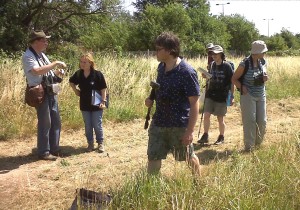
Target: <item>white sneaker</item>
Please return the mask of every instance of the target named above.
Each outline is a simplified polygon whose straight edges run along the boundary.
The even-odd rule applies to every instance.
[[[103,144],[98,144],[98,152],[103,153],[104,152],[104,148]]]

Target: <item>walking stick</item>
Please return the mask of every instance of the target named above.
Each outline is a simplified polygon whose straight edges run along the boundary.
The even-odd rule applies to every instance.
[[[160,86],[159,84],[153,81],[151,81],[150,86],[152,87],[151,91],[150,96],[149,95],[150,100],[154,101],[155,100],[156,90],[158,90]],[[150,116],[151,110],[152,107],[149,107],[147,113],[145,122],[144,127],[144,129],[147,129],[149,125]]]
[[[149,125],[150,115],[151,111],[151,107],[148,107],[148,109],[145,122],[144,127],[144,129],[147,129]],[[149,97],[151,100],[154,100],[155,96],[155,91],[156,90],[152,89]]]
[[[201,73],[205,75],[207,80],[206,83],[205,88],[205,92],[202,94],[206,94],[209,84],[210,80],[212,76],[211,74],[202,68],[200,67],[199,69]],[[206,100],[206,98],[204,95],[204,100],[202,110],[201,116],[199,129],[198,134],[198,141],[200,140],[199,138],[201,130],[202,122],[204,113],[204,109]]]
[[[202,123],[204,112],[205,102],[206,100],[204,96],[204,100],[202,110],[201,116],[199,129],[198,134],[198,142],[200,139],[199,138],[201,130]],[[206,91],[205,92],[206,94]]]

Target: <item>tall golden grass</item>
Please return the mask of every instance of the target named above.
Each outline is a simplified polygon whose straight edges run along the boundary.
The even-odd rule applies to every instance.
[[[156,70],[158,63],[155,57],[136,57],[132,58],[107,56],[96,55],[95,58],[97,69],[101,70],[104,74],[108,83],[110,98],[110,107],[105,114],[105,119],[112,121],[122,121],[131,120],[137,118],[143,118],[146,112],[144,104],[144,99],[149,95],[150,89],[150,81],[156,79]],[[21,58],[19,59],[2,58],[0,62],[0,104],[1,108],[0,115],[0,139],[8,139],[14,137],[21,137],[35,133],[36,117],[35,109],[24,104],[24,92],[26,84],[21,62]],[[297,84],[300,77],[299,71],[300,67],[299,57],[267,57],[270,80],[267,84],[268,98],[300,97],[300,89]],[[79,98],[74,94],[68,84],[68,79],[78,68],[76,66],[66,74],[62,84],[62,91],[59,96],[59,103],[63,126],[65,128],[77,128],[83,126],[78,102]],[[199,67],[206,68],[206,57],[193,59],[186,60],[196,69]],[[241,57],[230,57],[227,59],[233,61],[236,67],[243,58]],[[204,82],[199,76],[199,81]]]
[[[245,156],[234,149],[215,153],[214,147],[198,153],[202,156],[208,156],[202,162],[206,167],[200,180],[194,180],[188,169],[181,164],[170,162],[169,167],[163,169],[175,175],[149,177],[144,170],[133,175],[132,171],[144,163],[138,161],[131,164],[131,160],[140,158],[141,153],[131,154],[133,150],[145,149],[145,131],[142,136],[136,137],[134,132],[139,129],[141,125],[129,124],[132,134],[126,130],[126,134],[114,139],[107,148],[116,156],[109,159],[99,158],[98,154],[86,154],[85,157],[73,155],[53,164],[41,165],[35,173],[29,173],[28,188],[22,186],[12,201],[20,201],[11,204],[14,208],[37,209],[62,209],[70,204],[70,198],[75,196],[69,192],[78,187],[84,187],[98,189],[106,189],[110,186],[115,199],[107,209],[259,209],[300,209],[299,154],[299,122],[296,127],[291,121],[285,122],[276,122],[270,132],[268,141],[276,142],[271,147],[263,148]],[[150,92],[149,82],[156,77],[156,68],[158,63],[155,58],[121,58],[96,56],[96,63],[98,67],[105,75],[108,81],[111,98],[111,107],[105,112],[105,119],[110,121],[127,120],[144,117],[146,110],[143,104],[145,98]],[[9,139],[15,137],[35,134],[36,120],[36,114],[34,108],[29,107],[23,103],[24,93],[26,83],[20,61],[5,58],[0,60],[0,139]],[[300,65],[297,57],[284,58],[268,57],[270,80],[267,85],[269,101],[279,97],[299,97],[298,72]],[[59,96],[60,109],[64,129],[82,126],[82,119],[78,104],[78,99],[72,91],[68,84],[68,77],[78,69],[74,68],[68,72],[62,84],[62,91]],[[191,66],[206,68],[206,58],[188,59]],[[28,156],[15,156],[2,159],[10,164],[24,159]],[[295,113],[298,106],[291,109],[283,103],[278,109],[288,113]],[[237,66],[241,58],[228,58]],[[76,149],[81,141],[80,137],[68,141],[76,141]],[[126,174],[129,180],[124,183],[119,182]],[[30,169],[30,165],[22,167],[25,171]],[[111,181],[101,174],[109,174]],[[24,149],[22,145],[13,151]],[[107,182],[116,182],[111,187]],[[120,167],[120,162],[125,164]],[[6,143],[11,147],[12,143]],[[128,162],[130,166],[124,163]]]

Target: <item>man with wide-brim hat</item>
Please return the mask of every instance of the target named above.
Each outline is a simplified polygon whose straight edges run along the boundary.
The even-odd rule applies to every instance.
[[[45,38],[43,39],[47,39],[51,38],[51,36],[47,36],[44,32],[45,31],[41,30],[39,31],[32,31],[30,34],[29,39],[29,43],[33,42],[35,40]]]
[[[55,160],[60,154],[59,142],[60,140],[61,122],[58,107],[57,95],[49,92],[48,89],[45,89],[45,96],[43,102],[35,108],[36,108],[38,120],[37,139],[37,151],[39,159],[48,160]],[[62,73],[58,70],[54,70],[55,67],[66,67],[65,63],[61,61],[50,62],[47,56],[43,53],[46,49],[48,45],[48,39],[52,36],[47,36],[42,30],[36,31],[31,32],[29,36],[29,46],[26,50],[22,57],[22,62],[27,84],[30,88],[41,84],[45,77],[51,78],[55,78],[57,76],[62,76]]]

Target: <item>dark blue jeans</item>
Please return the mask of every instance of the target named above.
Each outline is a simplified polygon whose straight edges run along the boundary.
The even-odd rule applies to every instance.
[[[57,96],[55,95],[50,95],[46,94],[44,102],[37,108],[36,107],[38,120],[37,145],[38,155],[44,155],[50,152],[57,152],[59,149],[59,145],[61,126],[61,121],[59,113],[58,106]]]
[[[96,139],[97,143],[103,143],[103,135],[102,120],[103,110],[98,110],[100,111],[82,111],[82,114],[85,126],[85,133],[87,140],[88,143],[93,143],[94,141],[93,134],[93,130],[94,130],[96,135]]]

